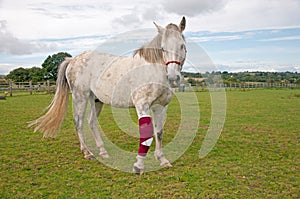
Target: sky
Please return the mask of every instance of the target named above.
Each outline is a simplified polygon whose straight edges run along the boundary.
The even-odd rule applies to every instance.
[[[154,28],[153,21],[164,27],[170,22],[178,24],[183,16],[188,20],[184,34],[187,39],[188,54],[192,54],[201,49],[214,65],[211,70],[215,70],[234,72],[245,71],[283,71],[300,72],[300,0],[183,0],[150,0],[100,0],[50,0],[0,0],[0,74],[7,74],[12,70],[19,67],[26,68],[36,66],[40,67],[47,56],[60,52],[67,52],[75,56],[86,50],[94,50],[111,38],[127,32],[132,33],[137,30],[148,29],[156,33]],[[192,71],[190,66],[192,61],[186,63],[183,70]],[[193,45],[199,46],[195,49]],[[188,43],[192,43],[191,48]]]

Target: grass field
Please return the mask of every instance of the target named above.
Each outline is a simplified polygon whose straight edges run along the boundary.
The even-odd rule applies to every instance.
[[[227,114],[225,126],[216,146],[205,158],[200,159],[197,155],[209,125],[210,115],[210,99],[209,92],[197,92],[201,114],[200,125],[197,135],[192,144],[183,156],[173,163],[173,168],[149,172],[141,176],[112,169],[95,160],[91,161],[85,160],[79,149],[79,142],[73,126],[72,111],[72,106],[69,106],[68,113],[58,137],[54,139],[42,139],[42,135],[27,128],[27,122],[37,118],[52,99],[53,95],[26,95],[11,97],[0,101],[0,198],[300,198],[300,90],[282,89],[278,90],[267,89],[263,90],[231,91],[227,92]],[[136,139],[126,138],[114,123],[110,107],[106,105],[102,114],[106,116],[99,122],[105,131],[109,132],[115,143],[127,150],[136,151],[137,147]],[[173,137],[172,132],[178,125],[178,102],[175,98],[169,107],[164,139],[167,144]],[[165,151],[166,157],[169,152]]]

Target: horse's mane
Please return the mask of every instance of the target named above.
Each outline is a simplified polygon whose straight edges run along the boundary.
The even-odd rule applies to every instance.
[[[139,56],[144,58],[147,62],[152,63],[164,63],[161,46],[161,42],[162,38],[161,34],[157,34],[152,41],[147,44],[136,50],[135,51],[133,55],[134,56],[138,54]],[[179,27],[177,25],[170,23],[172,24],[167,25],[166,28],[167,30],[171,30],[180,31]]]

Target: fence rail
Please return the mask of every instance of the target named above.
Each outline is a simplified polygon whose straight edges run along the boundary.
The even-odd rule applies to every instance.
[[[13,82],[10,81],[6,82],[1,82],[0,85],[0,91],[4,91],[5,95],[13,96],[13,92],[14,93],[18,91],[22,91],[29,92],[30,95],[32,95],[34,91],[41,92],[46,91],[44,92],[50,93],[54,91],[55,91],[55,82],[51,81],[39,82],[30,82],[32,81],[26,82]]]
[[[227,90],[225,91],[236,90],[257,89],[266,88],[287,88],[296,89],[296,88],[300,89],[300,84],[295,84],[275,83],[251,83],[253,82],[245,83],[236,83],[222,84],[224,83],[216,84],[209,84],[204,82],[200,84],[196,84],[195,87],[188,83],[186,84],[181,84],[178,89],[175,90],[181,92],[197,91],[195,92],[211,90],[209,91],[215,90],[219,90],[220,88],[225,89]]]

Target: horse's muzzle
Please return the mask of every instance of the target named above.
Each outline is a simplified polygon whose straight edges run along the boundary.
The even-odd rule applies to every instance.
[[[169,84],[172,88],[179,87],[181,80],[181,76],[180,75],[176,75],[176,76],[172,78],[168,76],[167,77]]]

